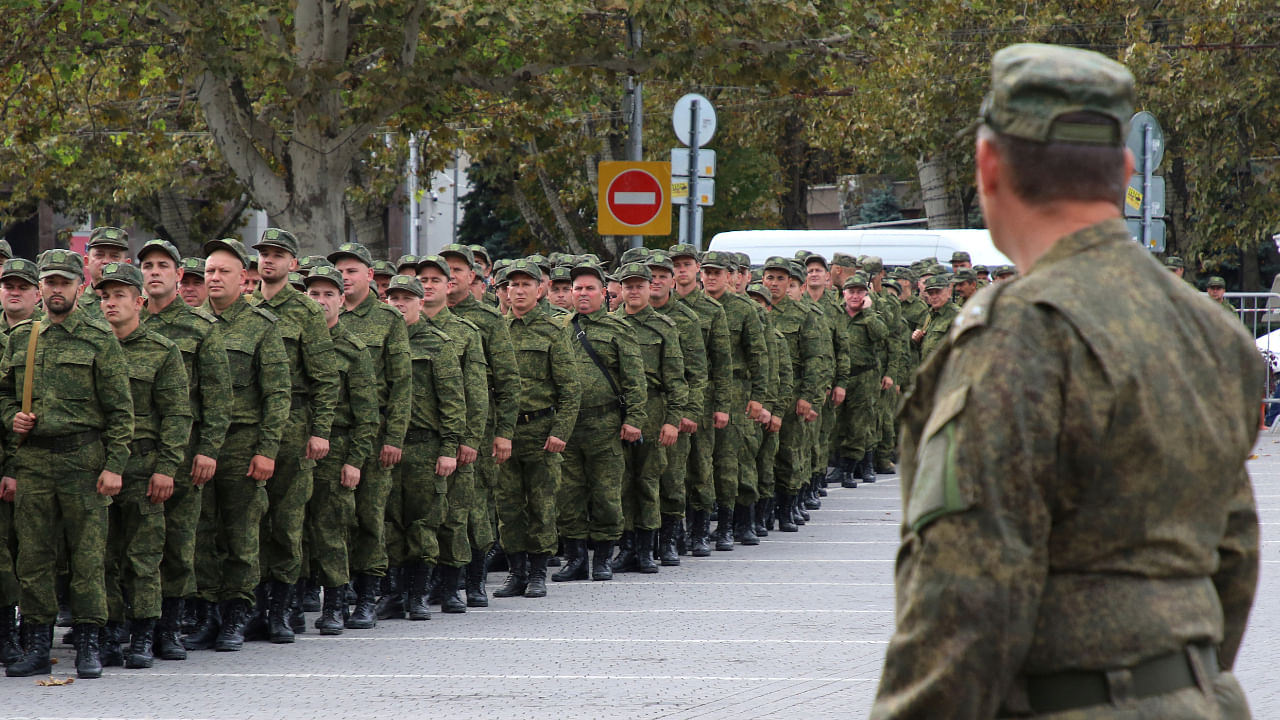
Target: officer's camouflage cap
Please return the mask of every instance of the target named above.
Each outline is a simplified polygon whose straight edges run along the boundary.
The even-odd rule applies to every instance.
[[[238,239],[230,238],[223,238],[208,241],[204,244],[203,249],[206,257],[216,251],[222,250],[230,252],[237,257],[245,268],[250,268],[250,259],[249,254],[243,244]]]
[[[301,291],[305,291],[306,287],[304,280],[305,280],[304,275],[295,271],[287,273],[287,280],[290,285]]]
[[[13,257],[13,252],[9,242],[6,239],[0,238],[0,257],[7,260]]]
[[[199,276],[203,278],[205,274],[205,258],[197,257],[187,257],[182,260],[181,267],[185,275],[190,274]]]
[[[1219,276],[1212,276],[1208,279],[1207,286],[1209,288],[1225,288],[1226,286],[1225,279]]]
[[[706,251],[702,256],[700,265],[704,268],[714,268],[724,270],[729,270],[736,266],[736,263],[729,253],[718,251]],[[685,253],[678,254],[673,251],[673,257],[687,256]]]
[[[980,109],[979,121],[1002,134],[1042,143],[1057,142],[1118,146],[1123,144],[1135,101],[1134,77],[1124,66],[1096,52],[1071,47],[1042,44],[1016,44],[1000,50],[992,57],[991,88]],[[1059,120],[1062,116],[1080,112],[1093,114],[1112,122],[1099,124]]]
[[[509,280],[511,274],[516,273],[526,275],[536,282],[540,282],[543,276],[541,269],[536,263],[526,259],[518,259],[501,268],[504,280]]]
[[[949,276],[945,274],[938,274],[927,279],[924,286],[926,290],[940,288],[946,289],[951,284]]]
[[[772,296],[765,286],[759,283],[752,283],[747,286],[746,291],[748,295],[755,295],[762,298],[767,302],[771,301]]]
[[[406,291],[411,293],[420,298],[424,297],[425,293],[422,285],[416,276],[406,275],[397,275],[392,277],[387,289],[388,296],[393,291]]]
[[[602,284],[609,282],[610,279],[603,269],[597,264],[584,263],[571,269],[571,278],[576,280],[579,277],[585,275],[591,275],[596,277],[600,280]]]
[[[866,256],[861,263],[862,270],[871,275],[878,273],[883,270],[883,262],[881,258],[876,256]]]
[[[303,280],[306,287],[309,287],[317,282],[326,282],[334,284],[338,289],[340,293],[345,293],[345,288],[342,275],[334,266],[327,264],[315,266],[309,275],[305,276]]]
[[[971,257],[968,252],[960,251],[956,251],[952,253],[950,261],[951,263],[964,262],[971,262]]]
[[[340,259],[349,257],[357,260],[369,267],[372,268],[373,264],[373,260],[370,252],[363,244],[350,242],[343,243],[334,251],[327,256],[328,261],[335,264]]]
[[[1164,262],[1165,266],[1171,268],[1184,268],[1184,261],[1179,256],[1168,256]]]
[[[258,243],[254,245],[254,249],[265,247],[273,247],[281,249],[289,253],[295,257],[299,257],[299,244],[297,239],[291,232],[278,228],[267,228],[263,233]]]
[[[157,239],[148,240],[139,250],[137,254],[137,260],[139,265],[147,255],[152,252],[159,251],[163,252],[171,258],[177,266],[181,266],[182,260],[181,254],[177,247],[172,243],[166,240],[157,238]]]
[[[620,259],[620,266],[636,262],[641,262],[647,259],[651,255],[650,249],[643,247],[630,248],[623,253]]]
[[[865,289],[869,287],[867,275],[862,272],[855,272],[843,281],[842,289],[848,289],[858,287]]]
[[[391,277],[398,274],[398,268],[387,260],[379,260],[374,263],[372,269],[375,277]]]
[[[970,281],[975,282],[977,281],[977,274],[970,268],[963,268],[955,271],[952,275],[952,280],[957,283]]]
[[[763,270],[777,270],[791,274],[792,261],[788,258],[781,256],[771,256],[766,259],[763,265]]]
[[[474,268],[475,264],[475,255],[470,246],[462,244],[454,243],[445,246],[439,251],[438,255],[443,257],[451,254],[456,255],[464,260],[468,266]]]
[[[120,248],[125,250],[129,250],[129,237],[126,231],[118,227],[103,226],[92,229],[85,249],[100,246],[107,246]]]
[[[634,278],[641,278],[647,281],[651,281],[652,277],[651,273],[647,265],[641,262],[631,262],[622,266],[616,274],[619,281],[624,281]]]
[[[473,258],[482,258],[486,264],[492,266],[492,262],[490,254],[485,246],[478,244],[474,244],[469,246],[473,254]]]
[[[657,250],[650,253],[645,263],[651,270],[655,268],[661,268],[674,273],[674,267],[671,259],[665,251]]]
[[[550,276],[551,283],[560,282],[571,282],[572,278],[571,273],[571,268],[567,265],[559,265],[551,269]]]
[[[451,272],[446,259],[441,255],[434,255],[429,255],[419,256],[416,265],[416,271],[420,273],[424,268],[434,268],[442,272],[445,278],[451,278]]]
[[[109,283],[119,283],[128,285],[141,290],[143,286],[143,277],[140,269],[133,265],[121,262],[112,262],[103,266],[101,279],[94,284],[94,289],[100,289]]]
[[[673,261],[677,258],[684,257],[689,257],[694,259],[695,261],[699,259],[700,254],[692,244],[675,244],[669,248],[668,252]]]
[[[22,258],[12,258],[5,261],[3,265],[3,269],[0,273],[0,280],[14,278],[22,280],[32,285],[38,284],[38,278],[37,267],[35,263],[29,260]]]

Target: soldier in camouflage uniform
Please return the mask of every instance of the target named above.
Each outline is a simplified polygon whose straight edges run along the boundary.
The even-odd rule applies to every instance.
[[[249,639],[269,639],[274,643],[293,643],[295,632],[306,629],[300,615],[291,628],[288,616],[296,593],[303,593],[302,579],[305,509],[312,492],[312,471],[316,462],[328,454],[330,429],[338,397],[336,358],[321,307],[288,283],[288,273],[296,267],[299,248],[297,239],[287,230],[267,228],[254,248],[259,252],[259,286],[248,300],[253,305],[270,311],[279,320],[276,324],[288,356],[292,382],[290,419],[284,429],[274,474],[267,486],[268,504],[260,533],[262,581],[256,589],[255,617],[245,632]]]
[[[858,480],[862,479],[860,466],[867,453],[875,443],[878,424],[876,414],[881,388],[880,360],[877,349],[883,346],[888,330],[869,293],[869,283],[865,274],[858,272],[845,281],[843,291],[844,301],[838,318],[841,333],[845,336],[848,359],[849,384],[846,399],[842,405],[838,424],[841,429],[837,454],[840,461],[841,483],[844,488],[856,488]]]
[[[378,297],[381,301],[386,302],[387,298],[387,292],[392,277],[399,273],[399,269],[389,261],[384,260],[374,262],[373,269],[374,284],[376,288]],[[412,261],[406,271],[410,273],[414,272],[414,266]]]
[[[20,593],[15,567],[17,550],[16,535],[13,523],[13,497],[11,493],[0,497],[0,615],[0,664],[16,663],[22,656],[22,648],[18,636],[17,609]],[[35,305],[40,297],[36,265],[28,260],[16,258],[5,261],[0,279],[0,300],[3,304],[3,316],[0,320],[0,354],[3,354],[8,334],[15,325],[28,319],[44,319],[43,311]],[[14,483],[6,470],[4,481],[0,485],[8,485]]]
[[[520,377],[505,318],[495,308],[476,299],[469,288],[476,275],[476,258],[471,247],[463,245],[445,245],[440,254],[447,261],[454,283],[450,285],[448,300],[450,311],[476,325],[482,337],[488,380],[488,418],[485,435],[478,448],[479,456],[475,464],[475,489],[468,522],[469,541],[472,555],[466,567],[466,591],[468,607],[487,607],[488,601],[485,585],[487,570],[485,558],[495,543],[497,518],[495,509],[498,466],[510,459],[515,428]]]
[[[995,246],[1028,271],[1017,282],[990,286],[970,301],[956,326],[922,366],[901,413],[904,512],[897,566],[897,618],[871,719],[922,718],[1249,718],[1242,690],[1231,672],[1255,592],[1259,566],[1259,528],[1246,462],[1255,442],[1264,366],[1250,336],[1198,293],[1160,267],[1127,233],[1118,201],[1133,166],[1123,143],[1134,102],[1133,77],[1123,66],[1094,52],[1058,46],[1017,44],[993,55],[992,91],[983,102],[976,146],[977,191]]]
[[[677,441],[688,401],[688,386],[686,382],[679,330],[674,319],[656,312],[649,305],[651,272],[643,262],[625,264],[617,273],[622,285],[623,305],[612,314],[630,325],[638,342],[646,380],[646,423],[641,428],[643,441],[625,448],[626,469],[623,480],[622,499],[624,532],[621,550],[612,567],[615,572],[639,571],[645,574],[659,571],[654,556],[654,534],[662,522],[660,507],[660,484],[667,465],[667,454]]]
[[[128,367],[134,415],[134,432],[121,490],[109,508],[105,580],[108,604],[108,621],[101,639],[103,664],[147,669],[153,665],[153,635],[161,610],[161,564],[165,543],[164,503],[171,497],[191,431],[190,390],[180,351],[175,343],[141,325],[140,319],[143,303],[143,274],[136,266],[111,262],[102,268],[102,278],[94,285],[103,312],[123,350]],[[132,638],[128,649],[122,657],[115,626],[121,625],[129,617],[128,635]]]
[[[138,263],[143,273],[147,311],[141,319],[146,328],[174,342],[181,354],[189,386],[189,405],[192,415],[191,433],[184,445],[184,454],[174,479],[173,493],[164,504],[165,543],[161,567],[162,611],[156,630],[154,652],[160,659],[179,660],[187,658],[178,628],[186,599],[196,597],[195,561],[196,537],[200,514],[202,486],[212,478],[230,420],[232,385],[225,348],[220,333],[215,332],[216,317],[201,308],[192,308],[177,297],[178,282],[185,274],[179,250],[166,240],[150,240],[139,250]]]
[[[451,509],[449,479],[456,472],[461,441],[476,430],[467,424],[466,389],[457,345],[465,341],[454,339],[422,316],[423,285],[417,277],[398,275],[392,279],[388,292],[389,301],[400,311],[406,323],[413,370],[413,401],[408,430],[405,435],[403,459],[393,472],[392,495],[387,506],[387,544],[391,567],[404,568],[408,593],[407,613],[410,620],[426,620],[429,616],[427,592],[432,571],[442,558],[439,541],[442,525],[451,514],[454,539],[460,534],[465,545],[465,515]],[[447,290],[446,264],[439,258],[433,291],[440,308]],[[450,592],[457,606],[456,590],[457,576],[454,572]],[[445,608],[449,612],[465,612],[464,604],[461,609]]]
[[[3,312],[0,316],[0,333],[7,334],[18,323],[28,319],[40,320],[44,317],[43,309],[38,306],[40,296],[35,262],[21,258],[16,258],[4,261],[3,270],[0,274],[0,301],[3,307]]]
[[[1237,313],[1237,308],[1229,301],[1225,298],[1226,288],[1226,284],[1224,278],[1217,276],[1211,276],[1208,280],[1206,287],[1206,291],[1209,298],[1234,315]],[[4,281],[0,280],[0,284]]]
[[[774,316],[767,311],[772,307],[772,295],[762,283],[751,283],[747,289],[747,294],[765,310],[764,327],[768,347],[770,374],[766,389],[765,404],[772,408],[783,408],[795,405],[795,398],[790,363],[782,360],[790,355],[786,339],[774,324]],[[755,459],[759,499],[754,514],[757,525],[754,530],[758,537],[766,537],[773,528],[776,515],[776,484],[775,465],[780,446],[780,432],[784,415],[780,413],[772,416],[764,431]]]
[[[489,409],[488,371],[482,337],[477,325],[450,311],[447,305],[448,295],[455,282],[448,261],[439,254],[419,257],[418,276],[424,290],[423,319],[451,338],[451,347],[457,354],[462,373],[466,408],[466,425],[458,448],[458,470],[448,478],[448,494],[445,514],[437,533],[440,553],[432,583],[431,604],[441,604],[443,613],[463,613],[468,605],[458,599],[456,590],[462,571],[473,559],[468,530],[472,509],[476,506],[475,464],[485,447]]]
[[[47,318],[40,322],[31,376],[26,371],[33,320],[21,323],[11,331],[7,348],[0,364],[0,418],[15,436],[6,469],[15,481],[5,480],[2,494],[15,493],[14,519],[18,545],[17,567],[26,651],[22,659],[5,667],[7,676],[49,674],[52,628],[58,609],[53,580],[59,543],[65,537],[71,577],[69,600],[75,628],[77,674],[83,678],[101,677],[98,637],[107,615],[103,570],[110,500],[120,491],[129,453],[127,443],[133,432],[133,411],[127,362],[108,324],[86,313],[74,311],[84,269],[78,254],[54,249],[41,256],[39,280]],[[30,413],[23,410],[23,398],[29,382],[32,398]]]
[[[893,474],[896,470],[893,459],[896,448],[896,435],[894,419],[900,397],[900,387],[906,377],[910,361],[909,335],[901,318],[901,306],[897,293],[886,290],[882,284],[885,274],[881,258],[869,256],[863,266],[869,285],[869,290],[877,311],[885,322],[887,330],[880,383],[881,387],[877,404],[878,429],[876,435],[877,441],[864,461],[862,476],[867,482],[875,482],[876,473]]]
[[[575,367],[582,386],[581,407],[567,448],[556,500],[560,538],[581,547],[586,541],[593,544],[592,580],[612,579],[611,551],[623,532],[622,501],[622,478],[625,470],[624,445],[642,441],[642,429],[647,421],[644,366],[634,331],[622,320],[611,315],[605,307],[605,273],[598,266],[586,264],[572,269],[576,312],[569,323],[570,341],[576,360]],[[592,347],[600,366],[585,348]]]
[[[538,308],[541,271],[535,264],[521,259],[502,271],[507,273],[511,311],[506,320],[519,371],[516,424],[510,459],[499,466],[499,478],[495,495],[501,541],[508,557],[509,573],[503,586],[494,592],[495,597],[524,596],[533,586],[534,596],[545,593],[545,569],[547,560],[556,547],[556,494],[560,479],[562,455],[577,418],[581,394],[576,363],[565,329]],[[568,561],[553,580],[577,579],[561,576],[586,563],[586,544],[584,540],[565,544]],[[538,574],[537,582],[530,583],[533,572]]]
[[[127,260],[129,252],[129,238],[127,232],[120,228],[103,226],[94,228],[86,245],[85,256],[85,266],[87,285],[82,291],[77,303],[78,308],[91,314],[98,319],[102,320],[102,314],[98,306],[100,298],[92,291],[92,286],[101,279],[102,269],[106,264],[123,262]]]
[[[921,328],[912,333],[912,341],[919,346],[922,364],[930,355],[945,339],[960,310],[950,300],[951,292],[949,279],[944,275],[936,275],[929,278],[925,286],[925,299],[930,308],[930,312]]]
[[[316,463],[313,473],[313,492],[307,506],[307,533],[310,539],[310,570],[325,591],[321,615],[314,623],[321,635],[339,635],[344,630],[345,588],[349,580],[348,555],[348,529],[355,525],[355,490],[361,479],[361,470],[371,457],[378,426],[378,403],[373,366],[366,346],[344,327],[340,319],[344,289],[343,278],[337,269],[327,264],[315,266],[305,280],[309,297],[321,306],[337,358],[336,368],[339,376],[339,397],[330,434],[330,452]]]
[[[387,574],[388,560],[385,538],[386,505],[392,489],[391,469],[400,461],[412,403],[412,371],[406,327],[400,312],[389,305],[379,302],[370,290],[373,261],[367,249],[358,243],[345,243],[327,257],[344,277],[344,326],[367,346],[373,365],[377,384],[381,421],[373,455],[362,470],[360,483],[356,489],[356,520],[349,546],[351,573],[359,601],[345,624],[350,629],[369,629],[376,624],[376,606],[381,580]]]
[[[185,257],[182,262],[182,276],[179,282],[178,289],[179,294],[186,305],[193,307],[202,307],[207,297],[207,289],[204,283],[204,258],[196,257]]]
[[[259,526],[267,504],[266,484],[275,471],[275,460],[289,412],[291,382],[287,355],[274,314],[246,303],[241,292],[249,254],[238,240],[226,239],[206,242],[206,283],[210,295],[203,309],[219,317],[217,326],[227,353],[233,395],[230,423],[213,476],[202,492],[201,514],[196,559],[197,587],[204,602],[221,602],[217,610],[206,605],[206,614],[196,631],[183,640],[188,650],[215,648],[220,651],[238,651],[242,646],[255,586],[260,581],[259,552]]]
[[[963,307],[966,302],[977,292],[978,287],[976,274],[970,269],[965,268],[955,271],[952,277],[954,285],[953,302],[959,307]]]

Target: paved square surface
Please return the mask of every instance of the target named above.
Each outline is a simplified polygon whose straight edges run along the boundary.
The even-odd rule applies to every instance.
[[[835,488],[800,533],[773,533],[758,547],[719,553],[650,575],[626,574],[610,582],[550,583],[548,598],[492,600],[490,608],[451,616],[435,613],[428,622],[389,621],[372,630],[322,638],[312,629],[294,645],[250,644],[240,653],[198,652],[185,662],[158,662],[153,670],[108,669],[103,679],[58,687],[37,687],[34,679],[0,679],[0,717],[224,719],[285,718],[380,719],[442,713],[469,718],[571,718],[620,720],[666,718],[803,719],[866,717],[893,622],[892,566],[897,544],[900,497],[896,476],[853,490]],[[1264,434],[1250,465],[1263,521],[1263,578],[1237,669],[1258,718],[1280,717],[1280,680],[1276,680],[1276,633],[1280,626],[1280,532],[1280,436]],[[57,645],[55,676],[74,675],[71,648]],[[503,578],[493,572],[490,590]]]

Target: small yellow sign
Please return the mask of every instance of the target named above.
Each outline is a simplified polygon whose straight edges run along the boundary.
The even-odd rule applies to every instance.
[[[1126,194],[1126,204],[1135,210],[1140,210],[1142,206],[1143,195],[1141,191],[1133,187],[1128,187]]]

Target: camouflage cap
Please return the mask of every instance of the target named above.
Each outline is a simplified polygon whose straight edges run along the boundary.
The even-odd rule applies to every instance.
[[[788,258],[781,256],[770,256],[765,261],[763,265],[763,270],[777,270],[791,274],[792,261]]]
[[[843,282],[842,289],[847,289],[859,287],[865,289],[869,287],[867,275],[862,272],[855,272]]]
[[[307,288],[317,282],[326,282],[334,284],[342,294],[345,292],[345,288],[342,274],[334,266],[327,264],[314,266],[310,274],[304,277],[303,282]]]
[[[310,271],[314,268],[323,265],[333,266],[326,257],[319,255],[310,255],[304,257],[299,260],[299,265],[298,270],[304,274]]]
[[[275,247],[284,250],[295,257],[299,257],[299,243],[297,239],[291,232],[278,228],[268,228],[263,233],[258,243],[253,246],[254,249],[265,247]]]
[[[959,262],[971,262],[971,258],[969,252],[960,251],[956,251],[952,253],[950,261],[953,264]]]
[[[140,269],[131,264],[120,262],[112,262],[103,266],[101,278],[93,285],[94,289],[100,289],[110,282],[119,283],[131,286],[141,290],[143,285],[143,277]]]
[[[928,268],[926,272],[931,275],[940,275],[947,274],[946,268],[941,265],[935,263]]]
[[[992,59],[991,89],[981,105],[978,121],[1003,134],[1041,143],[1058,142],[1118,146],[1123,144],[1135,101],[1134,76],[1123,65],[1096,52],[1064,46],[1028,43],[1009,46],[996,52]],[[1062,116],[1080,112],[1093,114],[1112,122],[1103,125],[1059,120]]]
[[[407,254],[402,255],[396,260],[395,265],[397,272],[405,267],[416,268],[418,257],[417,255]]]
[[[253,269],[257,269],[259,265],[260,258],[259,254],[252,252],[247,252],[248,266]]]
[[[816,261],[821,263],[824,269],[829,269],[830,266],[826,258],[822,254],[805,251],[807,253],[801,258],[798,253],[796,258],[801,261],[802,265],[806,267],[811,263]]]
[[[640,278],[648,282],[652,280],[652,275],[647,265],[641,262],[631,262],[622,266],[616,274],[617,279],[621,282],[635,278]]]
[[[756,283],[763,283],[763,278],[764,272],[763,268],[756,268],[751,271],[751,282]]]
[[[1208,279],[1206,287],[1209,288],[1225,288],[1226,286],[1225,278],[1218,276],[1212,276]]]
[[[298,272],[291,272],[287,273],[287,282],[296,289],[305,292],[306,287],[304,276]]]
[[[888,278],[882,281],[882,286],[885,287],[892,288],[896,292],[900,292],[902,287],[900,279]]]
[[[752,283],[747,286],[746,291],[748,295],[755,295],[762,298],[767,302],[771,302],[772,298],[771,294],[765,286],[759,283]]]
[[[171,258],[177,266],[181,266],[182,260],[181,254],[177,247],[172,243],[166,240],[157,238],[149,240],[139,249],[136,258],[139,264],[143,261],[147,254],[157,251],[163,252]]]
[[[652,252],[647,248],[642,246],[640,247],[630,248],[623,253],[620,259],[620,266],[626,265],[632,263],[641,262],[647,259]]]
[[[729,270],[736,266],[736,262],[729,253],[718,251],[708,251],[702,254],[700,263],[703,268],[712,268],[724,270]],[[678,255],[673,251],[673,257],[682,256],[689,256],[684,253]]]
[[[806,271],[804,266],[797,260],[791,260],[789,263],[789,273],[793,279],[795,279],[803,283],[806,278]]]
[[[1167,256],[1164,261],[1165,266],[1169,268],[1184,268],[1184,262],[1179,256]]]
[[[496,271],[496,270],[510,266],[514,261],[511,259],[505,258],[494,261],[492,266],[492,270]]]
[[[674,266],[672,260],[665,251],[657,250],[651,253],[645,262],[651,271],[656,268],[664,269],[670,272],[674,273]]]
[[[751,258],[747,253],[741,252],[735,252],[733,255],[739,270],[747,270],[751,268],[752,264]]]
[[[863,270],[870,275],[875,275],[883,270],[883,262],[881,258],[876,256],[866,256],[861,265]]]
[[[543,276],[541,270],[537,264],[527,259],[518,259],[500,268],[503,273],[504,279],[509,279],[511,274],[516,273],[526,275],[536,282],[540,282]]]
[[[833,256],[831,265],[852,269],[857,268],[857,261],[855,257],[846,253],[837,252]]]
[[[548,261],[551,263],[552,267],[564,264],[570,260],[574,255],[560,251],[554,251],[547,254]]]
[[[492,286],[496,289],[508,286],[507,266],[492,271]]]
[[[442,257],[452,254],[459,256],[467,263],[468,267],[474,267],[475,263],[475,255],[470,246],[456,243],[451,243],[443,247],[437,254]]]
[[[0,238],[0,255],[5,261],[13,257],[13,252],[10,243],[5,238]]]
[[[999,277],[1016,274],[1016,269],[1014,266],[1006,265],[1000,265],[993,272],[994,277]]]
[[[950,278],[946,273],[935,275],[926,280],[924,286],[925,290],[942,288],[945,289],[951,284]]]
[[[550,279],[553,284],[557,282],[571,282],[572,279],[570,266],[566,265],[560,265],[553,268],[550,273]]]
[[[205,258],[197,257],[187,257],[182,260],[181,267],[185,275],[197,275],[203,278],[205,274]]]
[[[962,268],[952,273],[952,281],[956,283],[967,282],[977,282],[977,274],[970,268]]]
[[[545,274],[549,272],[551,264],[547,257],[541,254],[536,253],[525,257],[526,260],[537,265],[543,272]]]
[[[592,252],[578,256],[575,264],[579,264],[584,262],[598,265],[602,264],[598,256]]]
[[[373,261],[370,251],[362,244],[349,242],[343,243],[333,252],[327,255],[327,261],[335,264],[340,259],[349,257],[357,260],[372,269]]]
[[[423,298],[425,294],[423,287],[421,283],[416,276],[398,274],[392,277],[387,290],[388,295],[393,291],[403,291],[411,293],[419,298]]]
[[[445,278],[451,278],[451,271],[446,259],[441,255],[426,255],[418,257],[415,270],[419,273],[424,269],[430,267],[434,268],[442,272]]]
[[[375,277],[391,277],[397,274],[399,269],[388,260],[379,260],[374,263],[372,269]]]
[[[485,246],[480,244],[473,244],[469,246],[473,254],[473,258],[482,258],[486,264],[492,266],[493,262],[489,253],[489,252]]]
[[[204,244],[203,249],[206,257],[216,251],[225,251],[230,252],[237,257],[245,268],[250,268],[250,262],[249,254],[244,246],[238,239],[230,238],[223,238],[208,241]]]
[[[588,263],[583,263],[571,269],[571,278],[575,280],[579,277],[585,275],[591,275],[597,277],[603,285],[611,280],[599,265]]]
[[[685,257],[693,258],[696,262],[700,258],[700,254],[696,248],[691,244],[674,244],[667,250],[673,262],[676,258]]]
[[[86,247],[88,249],[99,246],[117,247],[125,250],[129,250],[129,237],[126,231],[118,227],[103,226],[92,229]]]
[[[987,266],[983,265],[974,265],[972,269],[973,269],[976,274],[980,275],[985,274],[989,274],[989,270]]]
[[[6,260],[3,265],[3,270],[0,270],[0,280],[13,278],[22,280],[32,285],[38,284],[38,276],[36,264],[29,260],[22,258],[12,258]]]

